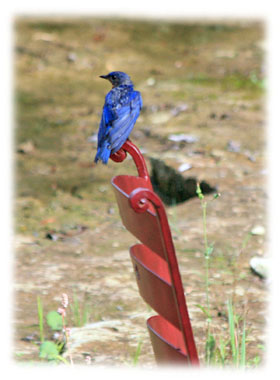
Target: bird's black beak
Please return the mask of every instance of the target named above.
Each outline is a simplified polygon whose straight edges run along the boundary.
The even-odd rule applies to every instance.
[[[100,78],[107,79],[108,79],[108,75],[101,75]]]

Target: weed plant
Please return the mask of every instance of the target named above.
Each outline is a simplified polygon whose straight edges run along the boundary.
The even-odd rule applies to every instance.
[[[208,242],[207,227],[207,203],[198,182],[196,191],[197,195],[200,200],[202,209],[203,229],[205,268],[205,281],[206,303],[206,307],[199,304],[197,305],[206,316],[206,332],[205,355],[205,362],[207,366],[212,365],[220,365],[218,366],[232,365],[236,367],[245,367],[252,364],[246,360],[246,345],[247,341],[246,319],[236,314],[234,310],[235,309],[231,298],[226,301],[227,309],[228,333],[228,338],[224,338],[220,337],[218,342],[212,331],[212,318],[210,302],[209,263],[214,250],[214,244]],[[242,246],[242,250],[245,249],[249,239],[249,234],[244,240]],[[213,201],[221,195],[216,193],[212,199]],[[242,328],[240,325],[242,322]]]
[[[46,319],[47,324],[52,331],[54,332],[52,340],[45,340],[44,333],[44,321],[43,308],[40,296],[37,297],[37,303],[39,326],[40,335],[40,339],[39,358],[44,359],[50,362],[62,362],[66,364],[73,364],[71,355],[69,355],[69,361],[62,355],[69,342],[69,338],[70,330],[67,326],[66,317],[66,310],[68,306],[68,297],[66,293],[62,294],[61,304],[57,311],[51,311],[47,314]]]
[[[136,350],[135,355],[134,353],[132,364],[133,366],[137,366],[141,352],[142,344],[143,343],[142,340],[139,340]]]

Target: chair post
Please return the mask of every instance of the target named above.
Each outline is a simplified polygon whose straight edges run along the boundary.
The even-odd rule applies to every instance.
[[[143,243],[130,247],[130,253],[140,294],[159,315],[149,318],[147,322],[156,359],[158,362],[179,363],[189,363],[193,365],[199,365],[199,361],[186,302],[174,246],[165,208],[161,200],[153,190],[151,182],[145,161],[140,151],[129,139],[119,151],[109,157],[116,162],[123,162],[128,153],[132,156],[138,172],[139,177],[125,175],[113,177],[112,181],[122,220],[126,228]],[[158,293],[153,293],[156,288]]]
[[[147,168],[146,163],[138,147],[129,140],[127,140],[119,151],[111,155],[110,158],[115,162],[123,162],[127,155],[127,152],[131,155],[133,159],[137,169],[139,177],[140,177],[146,180],[149,188],[152,189],[152,186]]]

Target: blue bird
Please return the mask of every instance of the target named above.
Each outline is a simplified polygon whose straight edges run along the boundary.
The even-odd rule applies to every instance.
[[[105,165],[108,161],[110,155],[118,151],[127,140],[133,128],[142,108],[142,100],[140,92],[134,90],[133,83],[130,78],[125,72],[115,71],[106,75],[102,75],[99,77],[109,80],[112,85],[112,89],[106,96],[99,128],[97,153],[94,162],[97,163],[100,159]]]

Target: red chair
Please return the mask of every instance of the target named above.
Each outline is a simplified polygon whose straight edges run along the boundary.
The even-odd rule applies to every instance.
[[[174,247],[170,230],[164,206],[161,200],[153,190],[145,162],[143,157],[139,150],[131,141],[127,141],[117,153],[111,155],[111,159],[116,162],[122,162],[128,153],[133,157],[139,176],[121,175],[113,178],[112,183],[114,190],[123,224],[142,244],[136,244],[130,248],[130,254],[140,294],[143,299],[159,314],[148,319],[147,324],[155,356],[157,362],[170,364],[174,363],[198,365],[199,361],[192,331]]]

